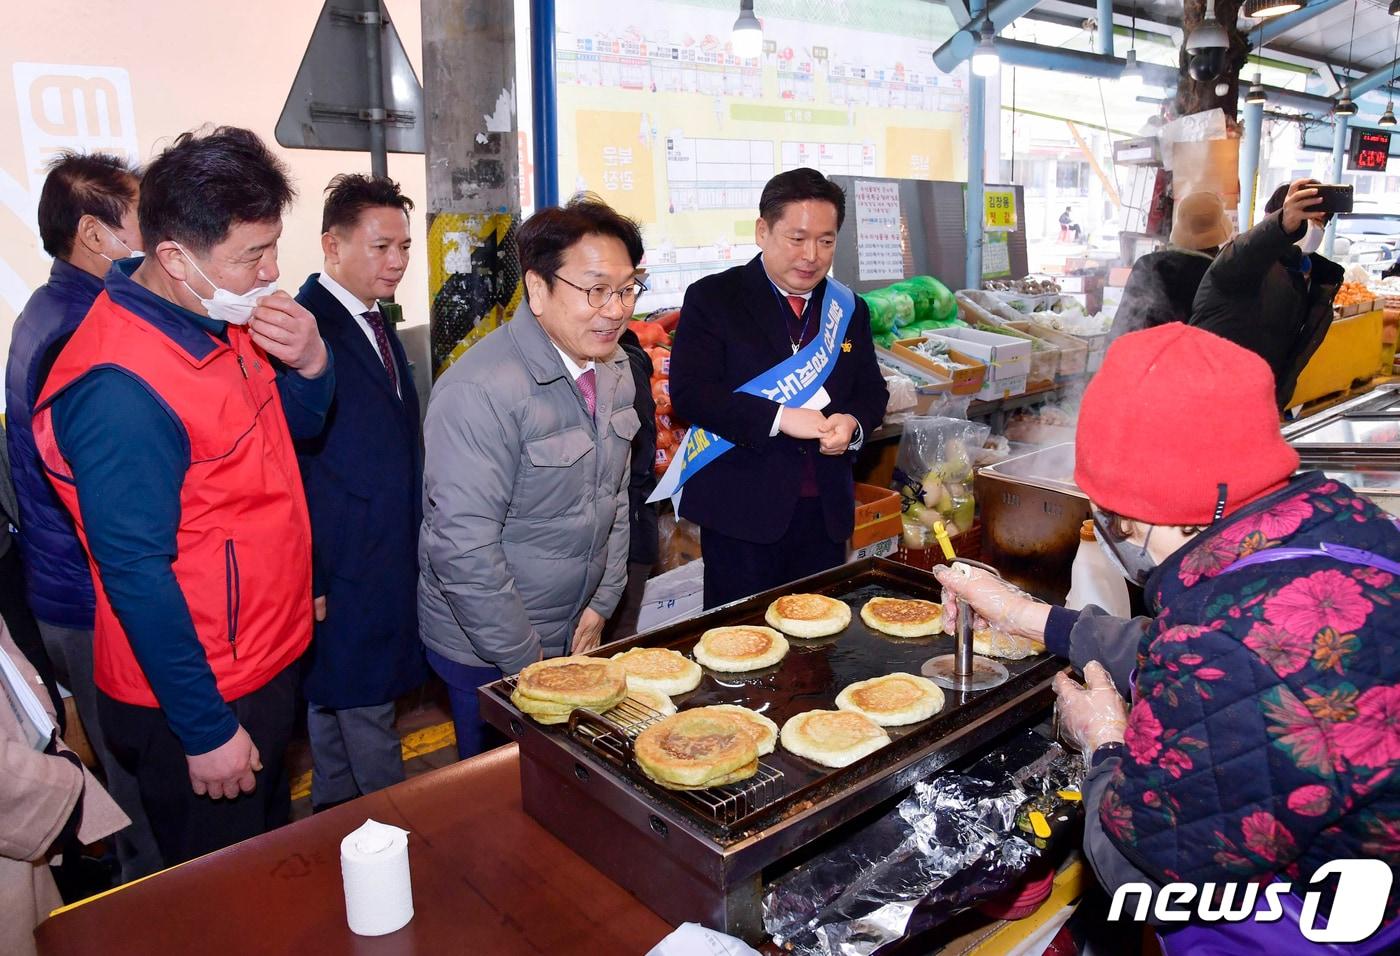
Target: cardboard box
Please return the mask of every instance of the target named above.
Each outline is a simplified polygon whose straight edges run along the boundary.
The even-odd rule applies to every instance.
[[[902,531],[902,501],[899,493],[890,489],[857,482],[854,487],[855,501],[855,523],[849,543],[850,549],[861,549],[889,537],[898,538]]]
[[[912,346],[922,343],[925,339],[921,337],[896,341],[891,350],[898,358],[940,379],[951,383],[950,392],[959,395],[975,395],[986,379],[988,370],[986,364],[980,359],[957,348],[950,349],[950,357],[964,364],[964,367],[956,368],[942,365],[912,350]]]
[[[1088,347],[1084,340],[1041,324],[1032,322],[1031,326],[1037,336],[1060,347],[1060,362],[1056,380],[1061,381],[1082,375],[1087,369]]]
[[[1104,276],[1097,274],[1082,274],[1057,277],[1056,281],[1060,288],[1062,294],[1075,295],[1093,293],[1102,289],[1104,284]]]
[[[977,393],[976,398],[983,401],[994,401],[1012,397],[1023,394],[1027,391],[1028,383],[1028,375],[1023,375],[1016,378],[1002,379],[995,381],[987,381]]]
[[[900,534],[891,537],[885,538],[858,549],[848,548],[846,560],[848,562],[879,557],[891,557],[898,551],[900,542]]]
[[[1030,370],[1031,343],[1024,339],[972,329],[953,327],[925,333],[924,338],[945,341],[952,347],[987,363],[987,383],[1000,382],[1026,377]]]
[[[639,633],[647,631],[698,615],[703,611],[703,560],[698,559],[651,578],[646,583],[639,612],[637,628]]]

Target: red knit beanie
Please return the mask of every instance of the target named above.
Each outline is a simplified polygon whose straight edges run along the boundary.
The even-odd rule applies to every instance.
[[[1075,481],[1098,507],[1150,524],[1179,526],[1206,525],[1216,518],[1218,501],[1226,514],[1274,490],[1298,468],[1299,456],[1282,438],[1271,369],[1258,355],[1218,336],[1177,322],[1121,336],[1108,349],[1102,367],[1086,389],[1077,425]]]

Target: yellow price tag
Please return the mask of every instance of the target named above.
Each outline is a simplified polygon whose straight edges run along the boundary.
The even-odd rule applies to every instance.
[[[984,195],[984,225],[988,231],[1015,231],[1017,224],[1015,192],[1007,190],[985,190]]]

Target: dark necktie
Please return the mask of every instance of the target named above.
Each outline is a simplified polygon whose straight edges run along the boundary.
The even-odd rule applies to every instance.
[[[596,414],[596,377],[594,368],[589,368],[582,373],[576,381],[580,392],[584,399],[591,417]]]
[[[397,395],[398,389],[397,372],[385,325],[381,313],[376,310],[371,310],[363,314],[373,333],[381,359],[387,372],[391,387]]]

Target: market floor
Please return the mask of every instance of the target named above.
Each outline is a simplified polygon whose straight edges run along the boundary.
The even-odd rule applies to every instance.
[[[445,686],[434,675],[423,687],[399,700],[397,710],[397,724],[402,742],[406,776],[410,778],[449,765],[457,760],[456,741]],[[291,777],[292,803],[292,820],[298,820],[311,815],[310,793],[312,761],[303,721],[288,751],[287,758]]]

